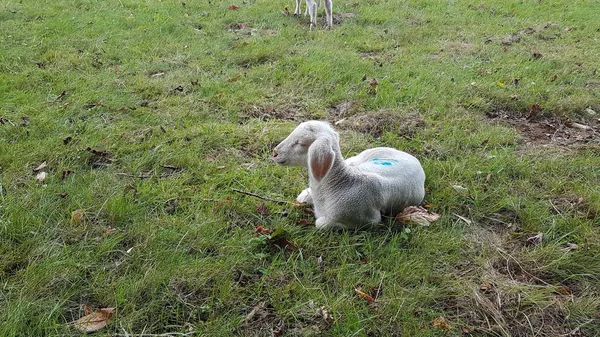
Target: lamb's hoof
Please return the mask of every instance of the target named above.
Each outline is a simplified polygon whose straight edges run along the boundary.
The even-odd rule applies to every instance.
[[[322,230],[323,230],[335,227],[335,224],[330,221],[329,219],[322,217],[317,219],[315,224],[317,229]]]
[[[310,188],[308,188],[304,190],[297,196],[296,201],[300,203],[312,204],[312,197],[310,193]]]

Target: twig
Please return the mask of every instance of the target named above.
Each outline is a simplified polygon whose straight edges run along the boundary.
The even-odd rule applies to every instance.
[[[264,200],[273,202],[281,204],[293,204],[290,202],[281,200],[273,199],[259,195],[254,193],[241,190],[234,188],[232,188],[232,191],[250,196]]]

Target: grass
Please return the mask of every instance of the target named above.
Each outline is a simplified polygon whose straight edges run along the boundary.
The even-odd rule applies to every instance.
[[[594,1],[490,1],[478,3],[446,1],[363,1],[334,4],[334,13],[344,20],[332,30],[308,30],[307,19],[281,14],[292,2],[256,1],[237,2],[56,0],[52,1],[5,1],[0,6],[0,232],[0,336],[77,335],[67,324],[83,316],[83,305],[117,308],[114,321],[95,335],[130,335],[194,332],[204,336],[303,335],[366,336],[389,335],[418,336],[553,336],[569,334],[600,335],[600,164],[598,139],[600,30]],[[308,119],[339,121],[344,155],[351,155],[373,146],[393,146],[416,155],[422,162],[428,177],[426,203],[443,218],[429,227],[403,227],[391,221],[366,229],[323,233],[297,224],[312,219],[302,208],[264,201],[269,213],[256,211],[261,200],[231,191],[233,187],[276,199],[291,200],[307,185],[306,171],[275,166],[269,159],[272,149],[299,121]],[[282,249],[254,231],[257,226],[284,231],[283,238],[299,249]],[[46,160],[48,177],[39,184],[31,170]],[[378,299],[371,305],[354,292],[356,286]],[[447,332],[431,323],[441,315],[453,327]],[[585,132],[567,126],[572,121],[593,127]],[[542,232],[541,242],[530,239]]]

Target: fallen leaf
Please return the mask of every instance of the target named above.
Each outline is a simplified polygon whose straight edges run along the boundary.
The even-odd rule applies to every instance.
[[[568,296],[571,295],[571,292],[567,287],[563,286],[557,286],[555,289],[556,292],[562,295]]]
[[[296,225],[303,226],[312,226],[312,221],[311,221],[307,219],[301,219],[296,222]]]
[[[273,335],[276,336],[281,336],[285,330],[285,324],[283,320],[282,319],[279,325],[276,329],[273,330]]]
[[[354,290],[360,297],[364,299],[369,303],[374,303],[375,301],[375,299],[374,298],[357,287],[355,287]]]
[[[63,192],[58,195],[59,197],[64,199],[65,198],[69,195],[67,194],[69,193]]]
[[[94,311],[86,315],[75,321],[69,324],[81,332],[91,333],[99,330],[105,327],[112,321],[112,317],[114,313],[115,308],[102,308]]]
[[[434,318],[433,324],[432,324],[434,328],[438,328],[445,331],[448,331],[452,329],[451,325],[449,324],[443,316],[440,316],[435,319]]]
[[[61,174],[61,180],[62,180],[66,179],[69,175],[73,173],[71,170],[63,170]]]
[[[47,173],[43,171],[39,172],[36,176],[36,180],[40,183],[43,183],[47,176]]]
[[[469,327],[461,327],[461,331],[466,334],[469,334],[473,332],[473,328]]]
[[[287,238],[288,233],[287,233],[284,229],[280,228],[276,230],[270,235],[269,242],[274,245],[282,249],[287,249],[285,250],[293,251],[297,249],[297,246]]]
[[[285,7],[281,12],[281,14],[288,16],[289,16],[290,13],[287,7]]]
[[[254,232],[263,235],[270,235],[273,231],[271,229],[265,228],[260,225],[259,225],[255,228]]]
[[[236,82],[240,77],[240,75],[238,75],[233,77],[232,77],[228,79],[228,82]]]
[[[44,161],[35,168],[34,167],[33,172],[38,172],[40,171],[47,166],[47,161]]]
[[[553,75],[550,80],[550,82],[554,82],[557,78],[557,75]]]
[[[233,4],[229,6],[228,9],[231,10],[238,10],[239,8],[240,7]]]
[[[493,175],[492,173],[488,173],[485,180],[487,184],[488,183],[489,183]]]
[[[369,85],[372,87],[377,87],[379,85],[378,81],[374,78],[369,81]]]
[[[263,310],[265,306],[266,302],[262,301],[253,307],[253,309],[246,315],[245,320],[247,322],[251,321],[258,312]]]
[[[403,223],[410,224],[414,224],[424,226],[429,226],[433,222],[439,219],[440,215],[429,211],[421,206],[410,206],[405,208],[401,213],[397,215],[396,219]]]
[[[480,290],[484,291],[484,292],[492,288],[492,286],[489,282],[485,281],[487,282],[483,282],[480,286]]]
[[[535,59],[539,59],[542,58],[543,55],[539,52],[535,51],[532,53],[532,57]]]
[[[269,211],[264,202],[262,203],[260,203],[256,208],[257,213],[258,213],[263,216],[267,216],[269,215]]]
[[[503,88],[505,87],[505,84],[503,82],[499,81],[496,82],[496,83],[498,87]]]
[[[70,221],[71,225],[78,225],[82,223],[84,218],[84,211],[80,209],[77,209],[71,213],[71,219]]]
[[[536,235],[531,237],[527,238],[527,243],[534,245],[536,245],[542,242],[543,237],[543,233],[539,232]]]
[[[528,119],[530,119],[538,115],[543,109],[540,105],[536,104],[532,104],[534,105],[531,105],[529,110],[530,114],[529,113]]]
[[[30,120],[28,116],[23,116],[22,119],[23,121],[22,126],[26,127],[30,125]]]
[[[574,243],[567,243],[566,246],[561,249],[564,252],[569,252],[578,248],[578,245]]]
[[[455,191],[462,192],[468,192],[468,189],[460,185],[452,185],[452,187]]]

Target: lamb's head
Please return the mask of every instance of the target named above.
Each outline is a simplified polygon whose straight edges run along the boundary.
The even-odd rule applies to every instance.
[[[275,147],[273,154],[273,159],[277,164],[287,166],[296,166],[307,167],[308,155],[309,146],[321,135],[333,135],[338,138],[337,134],[329,124],[329,123],[321,121],[308,121],[300,124],[294,129],[292,133],[279,144]]]

